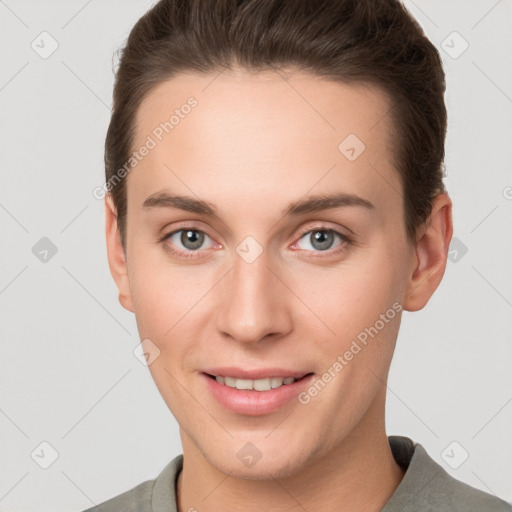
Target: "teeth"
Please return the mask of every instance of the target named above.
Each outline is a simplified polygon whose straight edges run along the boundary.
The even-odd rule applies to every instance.
[[[235,387],[240,390],[249,390],[253,389],[253,381],[245,379],[235,379]]]
[[[263,379],[260,379],[252,381],[252,387],[254,390],[261,391],[267,391],[271,389],[271,379],[267,378]]]
[[[248,379],[238,379],[230,377],[217,376],[215,377],[217,382],[224,385],[241,390],[247,390],[266,391],[293,383],[296,379],[292,377],[282,378],[267,378],[254,380]]]
[[[274,388],[280,387],[283,383],[284,379],[278,378],[271,378],[270,381],[271,387]]]

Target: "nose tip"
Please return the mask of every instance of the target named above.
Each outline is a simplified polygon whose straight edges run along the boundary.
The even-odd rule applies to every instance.
[[[288,332],[291,328],[291,321],[287,306],[285,288],[268,265],[267,259],[263,254],[250,263],[241,258],[237,258],[232,269],[222,282],[217,318],[217,327],[219,331],[242,343],[253,344],[265,339],[274,339]]]

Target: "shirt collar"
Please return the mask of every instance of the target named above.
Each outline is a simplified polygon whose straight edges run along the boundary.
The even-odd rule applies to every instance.
[[[389,436],[388,439],[392,453],[397,463],[406,471],[403,479],[381,512],[394,512],[398,510],[403,510],[406,505],[412,503],[422,491],[428,492],[428,486],[436,479],[447,473],[433,460],[419,443],[415,443],[409,438],[402,436]],[[151,504],[153,512],[177,512],[176,488],[178,476],[183,466],[183,454],[180,454],[170,461],[157,478],[153,488]]]

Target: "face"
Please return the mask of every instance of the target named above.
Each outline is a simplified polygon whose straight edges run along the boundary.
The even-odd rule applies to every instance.
[[[140,336],[149,355],[149,368],[161,394],[179,423],[184,450],[194,451],[220,471],[247,478],[290,475],[350,441],[367,434],[384,422],[385,383],[399,327],[401,310],[420,307],[409,303],[420,251],[406,238],[400,180],[391,160],[392,132],[386,116],[389,106],[384,95],[374,88],[343,85],[296,72],[285,79],[273,72],[253,74],[240,71],[217,75],[183,74],[159,85],[145,98],[138,112],[134,149],[153,146],[127,176],[127,248],[124,256],[113,223],[109,243],[109,257],[123,306],[135,313]],[[291,376],[298,380],[266,391],[239,390],[230,386],[268,388]],[[161,128],[174,112],[172,128]],[[426,301],[433,289],[426,289],[419,300]],[[230,377],[223,384],[210,376]]]

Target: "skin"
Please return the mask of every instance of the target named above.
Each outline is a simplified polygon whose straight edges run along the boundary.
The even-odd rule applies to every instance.
[[[209,366],[235,366],[252,369],[273,366],[311,371],[319,378],[349,347],[358,334],[374,324],[397,301],[407,312],[423,309],[443,278],[452,230],[451,201],[445,193],[434,198],[432,213],[413,244],[406,237],[400,179],[392,164],[392,127],[388,124],[386,96],[376,88],[334,83],[297,70],[285,76],[271,71],[251,73],[240,69],[220,74],[180,74],[153,89],[139,107],[134,147],[140,147],[155,127],[194,95],[199,104],[128,174],[127,253],[121,245],[115,210],[109,195],[105,200],[108,259],[122,306],[135,314],[141,340],[148,339],[161,351],[149,368],[161,395],[179,423],[185,463],[177,484],[179,510],[218,511],[381,510],[405,475],[392,456],[385,429],[386,382],[402,315],[396,314],[308,405],[293,399],[277,412],[256,416],[237,414],[223,408],[208,392],[198,372]],[[290,203],[314,195],[337,192],[353,193],[371,202],[375,207],[347,206],[289,217],[282,215]],[[162,190],[207,201],[217,207],[219,218],[167,207],[143,208],[146,198]],[[337,148],[346,135],[355,133],[367,148],[355,161],[349,161]],[[161,242],[163,235],[189,228],[205,233],[204,243],[195,251],[180,241],[181,232]],[[235,249],[247,237],[252,235],[263,251],[252,263],[247,263]],[[318,229],[333,229],[354,239],[348,244],[335,235],[325,250],[311,238]],[[236,454],[249,441],[263,456],[252,468],[242,464]],[[171,254],[166,247],[194,255],[188,258]]]

